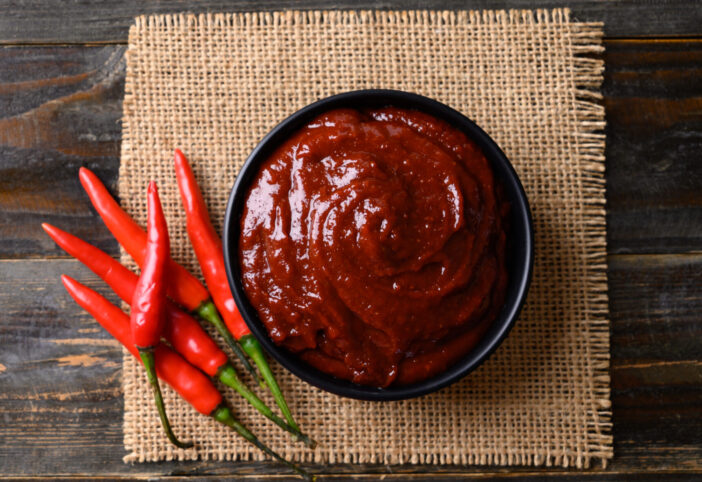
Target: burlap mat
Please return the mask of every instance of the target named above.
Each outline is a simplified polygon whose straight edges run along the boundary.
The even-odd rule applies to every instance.
[[[260,138],[283,118],[312,101],[339,92],[363,88],[394,88],[420,93],[451,105],[476,121],[500,144],[520,175],[530,199],[536,232],[535,272],[528,301],[513,333],[481,369],[439,393],[410,401],[386,403],[352,401],[320,392],[279,369],[278,378],[300,423],[320,443],[316,451],[305,450],[227,390],[228,399],[243,422],[280,453],[298,460],[327,462],[557,465],[583,467],[612,457],[608,366],[609,344],[606,284],[604,185],[604,108],[597,104],[604,63],[587,57],[602,50],[602,24],[572,22],[567,10],[546,11],[436,12],[304,12],[150,16],[137,18],[129,36],[119,191],[124,207],[144,223],[146,212],[146,185],[149,178],[159,181],[169,223],[174,257],[199,274],[185,230],[171,162],[173,149],[178,146],[190,157],[218,228],[239,167]],[[261,453],[210,419],[198,414],[167,388],[166,400],[172,422],[182,439],[198,441],[198,449],[177,451],[164,438],[145,377],[132,356],[124,355],[126,461],[209,459],[263,459]]]

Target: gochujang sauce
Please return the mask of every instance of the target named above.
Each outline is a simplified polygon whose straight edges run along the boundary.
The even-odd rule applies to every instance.
[[[343,109],[326,112],[295,133],[263,163],[249,190],[241,222],[239,257],[245,292],[275,343],[285,347],[321,371],[363,385],[381,387],[417,382],[440,373],[472,349],[498,314],[504,299],[508,279],[505,259],[507,203],[501,200],[501,191],[489,163],[474,141],[446,122],[419,111],[389,107],[370,110]]]

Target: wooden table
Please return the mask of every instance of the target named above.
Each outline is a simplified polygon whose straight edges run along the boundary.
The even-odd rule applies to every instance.
[[[201,462],[123,465],[121,363],[121,349],[67,298],[57,278],[61,272],[86,278],[86,271],[61,251],[41,232],[40,221],[55,223],[117,256],[118,248],[90,206],[77,181],[78,167],[88,166],[115,188],[119,162],[121,105],[125,73],[123,56],[131,17],[141,13],[328,7],[321,1],[205,2],[127,0],[108,7],[95,0],[76,2],[0,1],[0,188],[0,474],[13,477],[62,477],[143,478],[157,476],[215,478],[228,475],[267,479],[283,472],[278,464]],[[575,19],[605,21],[606,79],[603,88],[607,118],[608,249],[612,346],[611,366],[615,457],[608,468],[583,472],[558,469],[455,466],[336,465],[313,468],[335,480],[356,477],[427,480],[468,478],[539,481],[560,478],[575,480],[698,480],[702,479],[702,67],[702,4],[692,1],[630,2],[483,0],[441,2],[412,0],[401,7],[483,8],[571,6]],[[332,7],[390,8],[399,1],[337,1]],[[89,284],[108,293],[93,277]]]

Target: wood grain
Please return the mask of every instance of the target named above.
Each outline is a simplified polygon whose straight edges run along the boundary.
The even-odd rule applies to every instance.
[[[617,463],[639,463],[645,466],[652,462],[661,469],[702,468],[702,380],[702,325],[699,314],[702,303],[702,294],[699,289],[702,284],[702,254],[685,254],[681,255],[631,255],[609,256],[609,267],[611,326],[611,366],[615,451]]]
[[[95,277],[86,276],[86,271],[75,261],[18,261],[6,260],[0,263],[0,305],[4,309],[0,326],[0,363],[3,367],[0,373],[0,404],[4,419],[0,426],[0,465],[2,472],[17,475],[28,473],[76,473],[88,458],[93,459],[96,472],[101,460],[112,460],[115,466],[121,453],[121,420],[122,412],[121,385],[121,348],[74,304],[61,285],[59,277],[63,272],[97,287]]]
[[[606,41],[604,93],[607,122],[607,164],[608,232],[609,248],[611,253],[654,253],[699,250],[702,245],[702,172],[699,165],[702,148],[702,40],[690,41]]]
[[[79,183],[77,173],[81,165],[91,168],[110,186],[116,185],[121,135],[121,106],[124,90],[124,46],[110,46],[97,48],[84,47],[44,48],[0,48],[0,257],[16,257],[61,255],[62,251],[49,240],[40,228],[40,222],[55,223],[112,253],[116,253],[117,245],[99,221]]]
[[[467,9],[552,8],[570,7],[575,18],[584,21],[604,21],[607,36],[614,37],[687,36],[699,34],[702,21],[702,4],[683,0],[607,2],[599,0],[428,0],[409,0],[402,2],[387,0],[345,0],[332,2],[319,0],[280,0],[261,2],[253,0],[210,0],[195,2],[184,0],[149,1],[131,0],[107,3],[97,0],[88,0],[81,2],[66,2],[59,0],[20,0],[4,6],[0,21],[0,43],[74,43],[97,42],[125,43],[133,17],[143,14],[180,12],[208,12],[296,9],[385,9],[392,8],[415,9]]]
[[[59,274],[66,273],[107,294],[107,290],[89,271],[72,260],[0,260],[0,306],[4,307],[0,332],[0,364],[4,367],[0,373],[0,405],[4,420],[0,425],[0,473],[7,475],[60,474],[120,475],[257,475],[286,473],[274,463],[169,462],[132,466],[123,464],[121,366],[121,349],[68,297],[60,283]],[[614,406],[615,459],[607,471],[575,472],[556,470],[552,474],[599,480],[595,475],[610,474],[609,480],[617,480],[617,474],[662,471],[669,474],[702,473],[702,363],[698,360],[702,349],[702,326],[698,315],[702,310],[702,254],[680,255],[622,255],[610,257],[610,292],[612,311],[612,398]],[[482,478],[487,474],[513,479],[517,476],[536,481],[545,476],[533,468],[502,468],[491,467],[340,465],[316,467],[325,473],[426,474],[445,474],[448,480],[460,473]]]

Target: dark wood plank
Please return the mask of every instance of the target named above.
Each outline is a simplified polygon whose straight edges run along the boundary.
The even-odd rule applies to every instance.
[[[654,466],[664,469],[702,468],[702,370],[702,320],[699,315],[702,304],[702,254],[684,255],[641,255],[609,256],[609,267],[611,326],[611,353],[612,393],[616,465],[649,467]]]
[[[101,283],[74,260],[0,260],[0,304],[3,313],[0,324],[0,414],[0,474],[16,476],[38,474],[50,476],[75,474],[117,476],[192,475],[196,476],[251,475],[263,476],[285,473],[276,463],[187,462],[127,465],[121,462],[124,452],[121,435],[122,406],[120,349],[67,297],[57,277],[65,272],[106,293]],[[608,469],[584,472],[527,468],[431,466],[337,465],[315,468],[327,474],[384,474],[392,477],[413,473],[425,474],[425,481],[439,476],[451,480],[461,474],[477,478],[544,480],[549,474],[588,480],[628,480],[632,473],[659,472],[669,480],[693,473],[702,476],[702,368],[699,357],[702,352],[702,292],[702,254],[674,255],[611,256],[609,273],[612,316],[612,396],[614,407],[615,458]]]
[[[91,167],[110,187],[116,185],[121,135],[121,105],[124,89],[124,46],[107,46],[103,47],[25,48],[0,48],[0,257],[19,257],[63,254],[44,234],[40,227],[41,222],[54,223],[83,237],[111,252],[116,253],[117,246],[92,209],[78,182],[77,171],[82,166]]]
[[[78,2],[19,0],[4,5],[0,17],[0,43],[48,43],[125,42],[133,17],[142,14],[180,12],[178,11],[207,12],[296,9],[362,9],[379,8],[423,9],[427,8],[452,9],[554,8],[567,6],[572,9],[575,18],[585,21],[604,21],[607,36],[618,37],[688,36],[702,34],[702,4],[689,0],[661,0],[654,2],[642,0],[622,2],[605,2],[597,0],[446,0],[411,0],[403,2],[388,0],[335,1],[311,0],[292,1],[282,0],[259,2],[252,0],[208,0],[195,3],[187,0],[172,0],[153,2],[134,0],[107,3],[96,0]]]
[[[49,241],[39,227],[41,221],[54,223],[87,239],[112,253],[116,253],[116,245],[91,208],[78,183],[76,172],[82,164],[92,168],[111,186],[115,186],[119,159],[121,104],[124,80],[123,46],[0,48],[0,257],[63,256],[62,252]],[[607,117],[608,236],[610,253],[656,253],[698,250],[702,243],[702,172],[699,154],[702,150],[702,41],[606,41],[604,94]]]
[[[606,73],[603,89],[607,120],[607,192],[609,216],[608,225],[609,250],[614,253],[675,252],[699,250],[702,245],[702,164],[699,159],[702,148],[702,41],[607,41],[605,57]]]
[[[0,466],[3,473],[17,474],[47,473],[62,474],[79,473],[81,465],[90,457],[97,468],[102,461],[112,461],[113,467],[124,450],[120,448],[122,436],[119,421],[122,415],[120,347],[72,302],[61,285],[59,275],[64,272],[97,288],[96,278],[87,276],[81,265],[72,261],[19,261],[5,260],[0,263],[0,305],[3,313],[0,325],[0,386],[0,411],[4,417],[0,427]],[[107,291],[100,286],[100,291],[107,296]]]

